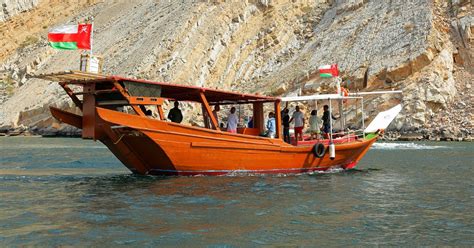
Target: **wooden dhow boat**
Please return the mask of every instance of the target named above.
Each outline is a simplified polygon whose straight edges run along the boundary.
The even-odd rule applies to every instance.
[[[206,88],[140,80],[115,76],[107,76],[76,71],[69,71],[58,73],[37,75],[33,77],[58,82],[83,114],[79,115],[50,106],[51,113],[58,120],[83,130],[81,138],[101,141],[130,171],[137,174],[168,175],[221,175],[231,173],[300,173],[338,168],[349,169],[354,168],[378,137],[378,131],[386,127],[394,117],[392,112],[389,120],[361,133],[347,133],[339,136],[331,135],[329,139],[305,142],[295,145],[284,142],[282,136],[281,105],[283,101],[314,100],[341,100],[351,98],[360,98],[360,96],[342,96],[337,94],[319,95],[312,97],[280,98],[257,95],[237,93]],[[253,128],[239,127],[237,133],[231,133],[221,129],[211,110],[212,105],[242,105],[251,106],[253,115]],[[166,120],[163,108],[164,101],[173,100],[201,105],[204,118],[203,126],[194,126],[170,122]],[[260,137],[264,129],[264,106],[272,108],[275,113],[276,127],[276,138]],[[144,106],[153,106],[157,111],[157,118],[148,117]]]

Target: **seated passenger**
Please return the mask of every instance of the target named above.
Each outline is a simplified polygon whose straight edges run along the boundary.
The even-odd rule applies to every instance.
[[[276,131],[275,116],[273,112],[270,112],[268,118],[266,126],[267,130],[266,132],[266,136],[271,138],[275,138]]]
[[[177,123],[181,123],[183,116],[181,110],[179,108],[179,103],[180,102],[176,101],[174,103],[174,108],[173,108],[169,111],[168,118],[171,121]]]
[[[143,105],[139,105],[140,108],[146,116],[152,116],[152,111],[148,109]]]
[[[253,126],[253,116],[251,116],[247,124],[248,129],[249,128],[253,128],[254,124]]]
[[[235,114],[236,110],[236,108],[234,107],[232,107],[228,116],[227,121],[227,131],[231,133],[237,133],[238,120],[238,116]]]

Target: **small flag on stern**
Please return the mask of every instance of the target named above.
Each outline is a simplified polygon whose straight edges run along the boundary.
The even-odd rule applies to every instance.
[[[91,49],[91,42],[92,24],[78,24],[76,25],[65,25],[56,27],[51,30],[48,34],[48,39],[50,46],[57,49],[68,50],[74,50],[78,49],[89,50]]]
[[[321,66],[317,69],[319,69],[320,76],[326,78],[335,77],[339,76],[338,64],[333,64],[331,65],[325,65]]]

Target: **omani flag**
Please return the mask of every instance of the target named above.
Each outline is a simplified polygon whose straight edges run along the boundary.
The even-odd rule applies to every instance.
[[[91,49],[91,42],[92,24],[78,24],[76,25],[65,25],[56,27],[51,30],[48,34],[48,39],[50,46],[57,49],[70,50],[74,50],[78,49],[89,50]]]
[[[325,65],[321,66],[317,69],[319,69],[320,76],[326,78],[333,77],[335,77],[339,76],[339,72],[337,64],[334,64],[330,65]]]

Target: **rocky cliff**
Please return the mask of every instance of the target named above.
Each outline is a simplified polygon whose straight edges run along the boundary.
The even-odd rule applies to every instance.
[[[22,12],[25,12],[30,10],[33,8],[38,4],[38,0],[13,0],[15,1],[9,0],[1,0],[0,5],[2,10],[0,13],[0,21],[5,21],[18,14]]]
[[[403,89],[403,96],[387,95],[372,98],[366,105],[369,115],[401,101],[404,107],[402,113],[390,127],[389,138],[470,139],[473,130],[472,87],[472,52],[474,23],[472,5],[470,1],[402,0],[380,1],[373,0],[255,1],[144,1],[116,1],[112,2],[78,1],[73,4],[51,1],[41,1],[32,9],[3,21],[0,30],[4,49],[0,55],[0,74],[3,79],[0,85],[0,128],[3,132],[26,131],[36,133],[58,128],[69,134],[76,131],[60,125],[50,118],[47,108],[50,104],[73,108],[58,85],[27,78],[27,74],[59,71],[78,68],[79,51],[56,51],[47,47],[46,36],[48,27],[57,23],[75,23],[92,17],[95,24],[94,53],[104,56],[106,73],[178,83],[275,95],[314,94],[334,91],[331,81],[318,78],[317,67],[323,64],[338,63],[351,91],[365,91],[385,89]]]

